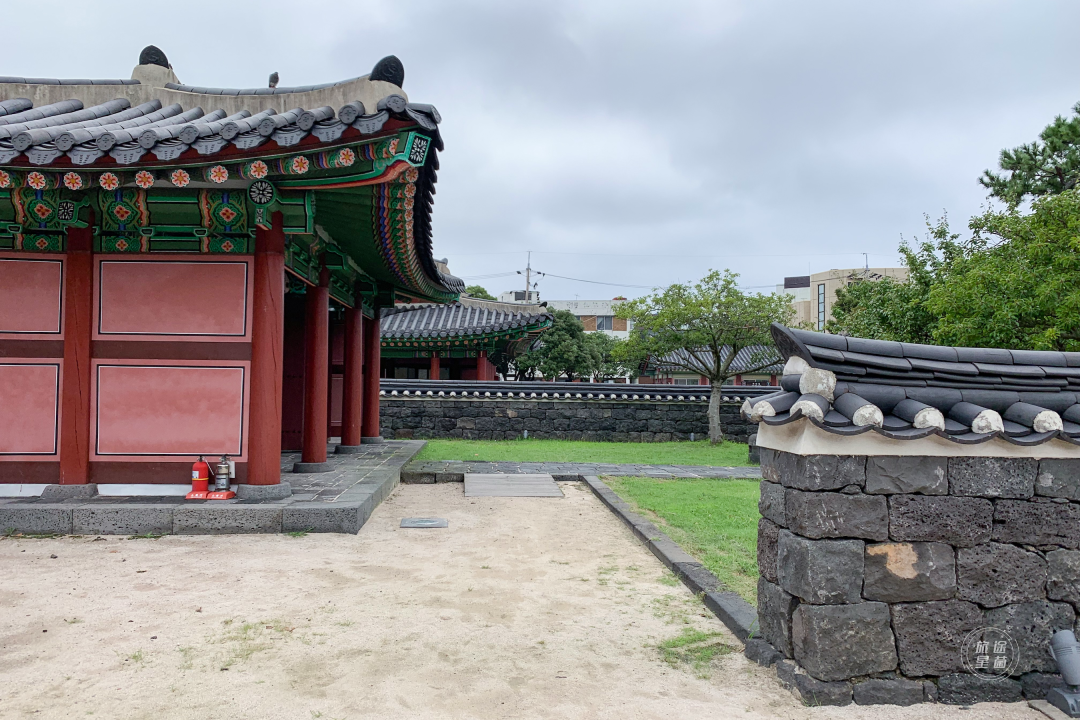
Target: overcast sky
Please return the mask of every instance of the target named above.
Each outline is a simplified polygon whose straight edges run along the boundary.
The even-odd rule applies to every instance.
[[[643,294],[648,287],[695,280],[710,268],[731,268],[748,288],[774,285],[785,276],[862,265],[865,251],[871,266],[896,266],[899,240],[924,233],[923,215],[947,214],[960,227],[987,202],[977,178],[1008,147],[1033,140],[1045,125],[1080,101],[1080,4],[1073,0],[850,2],[559,0],[288,2],[35,2],[35,18],[5,34],[0,76],[128,77],[142,47],[152,43],[164,49],[181,81],[199,86],[262,87],[271,71],[279,71],[282,86],[326,82],[366,74],[378,59],[393,52],[404,62],[409,99],[437,105],[445,141],[434,212],[435,251],[457,274],[496,293],[524,285],[516,276],[474,279],[521,269],[531,249],[534,269],[613,286],[542,277],[542,299],[602,299]]]

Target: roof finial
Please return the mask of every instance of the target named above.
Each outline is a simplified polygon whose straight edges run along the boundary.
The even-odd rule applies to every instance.
[[[275,70],[269,77],[269,88],[275,88],[278,86],[279,78],[279,74]]]
[[[139,65],[157,65],[164,68],[171,69],[172,67],[163,51],[154,45],[148,45],[141,51],[139,59]]]
[[[402,62],[395,55],[390,55],[380,60],[374,67],[369,77],[371,81],[383,81],[388,82],[399,87],[403,87],[404,75],[404,70]]]

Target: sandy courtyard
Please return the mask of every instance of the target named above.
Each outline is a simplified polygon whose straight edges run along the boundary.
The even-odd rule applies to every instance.
[[[566,498],[464,498],[461,484],[401,486],[376,512],[358,535],[167,537],[159,539],[81,538],[0,540],[0,718],[195,718],[210,720],[229,718],[722,718],[1043,718],[1025,705],[983,704],[968,711],[946,706],[805,708],[777,684],[774,672],[754,666],[739,654],[739,644],[581,483],[563,483]],[[658,644],[689,629],[721,634],[737,651],[714,660],[707,670],[665,661]],[[449,529],[402,530],[401,517],[448,517]]]

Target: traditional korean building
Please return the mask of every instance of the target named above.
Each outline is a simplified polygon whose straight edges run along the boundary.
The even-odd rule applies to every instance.
[[[427,304],[405,304],[384,312],[381,329],[382,339],[381,377],[401,379],[495,380],[497,369],[529,349],[541,334],[554,323],[554,316],[545,306],[491,301],[464,296],[455,303],[447,305]]]
[[[662,358],[649,358],[639,366],[638,384],[708,385],[709,381],[704,375],[688,370],[687,365],[694,365],[684,350]],[[764,346],[751,346],[740,349],[731,362],[730,368],[735,374],[731,381],[735,385],[765,386],[778,385],[783,368],[783,362],[779,360],[765,367],[761,367],[762,357],[776,356],[775,350]]]
[[[432,256],[430,215],[441,141],[435,107],[410,102],[402,88],[405,70],[395,56],[382,59],[367,76],[318,86],[227,89],[182,85],[161,51],[149,46],[128,80],[70,80],[0,77],[0,415],[0,483],[184,483],[196,456],[228,454],[237,461],[238,483],[279,484],[283,438],[299,438],[306,470],[324,469],[331,409],[330,317],[340,320],[340,431],[345,449],[379,439],[378,399],[380,310],[402,302],[453,303],[464,285],[438,268]]]

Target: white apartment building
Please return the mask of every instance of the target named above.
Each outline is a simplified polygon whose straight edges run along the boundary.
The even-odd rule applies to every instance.
[[[834,269],[806,276],[785,277],[784,283],[776,286],[776,294],[787,294],[793,296],[792,303],[796,310],[795,324],[810,323],[816,330],[823,331],[826,323],[832,316],[832,309],[835,302],[837,289],[862,281],[874,281],[889,277],[899,282],[906,282],[908,278],[907,268],[855,268],[853,269]]]
[[[610,300],[565,300],[547,301],[547,307],[552,310],[568,310],[581,320],[587,333],[600,331],[617,338],[626,339],[632,326],[631,322],[614,316],[614,306],[625,301],[624,297]],[[523,295],[523,290],[518,292]]]

